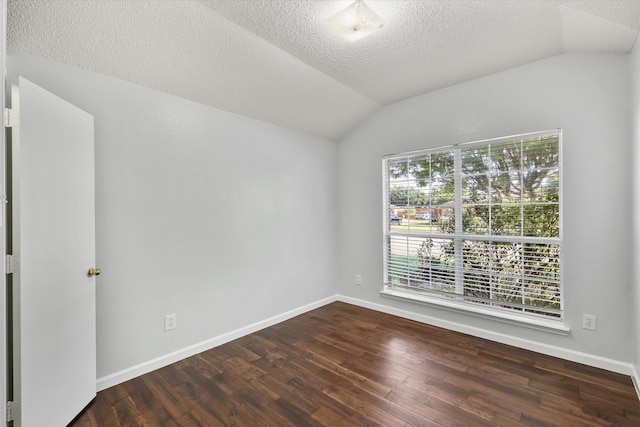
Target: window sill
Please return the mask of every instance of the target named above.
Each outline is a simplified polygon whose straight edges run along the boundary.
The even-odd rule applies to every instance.
[[[476,306],[468,303],[423,295],[417,295],[413,293],[389,288],[385,286],[380,293],[383,296],[439,308],[455,312],[492,320],[542,331],[567,336],[571,329],[560,320],[549,320],[536,317],[506,312],[499,310]]]

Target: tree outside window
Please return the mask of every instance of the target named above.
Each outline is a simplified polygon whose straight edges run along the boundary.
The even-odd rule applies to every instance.
[[[387,285],[417,292],[452,297],[481,304],[556,317],[560,317],[562,308],[560,280],[560,132],[554,132],[511,139],[471,144],[386,159],[387,173],[385,202],[401,209],[414,211],[428,209],[432,214],[429,224],[407,221],[403,226],[386,230]]]

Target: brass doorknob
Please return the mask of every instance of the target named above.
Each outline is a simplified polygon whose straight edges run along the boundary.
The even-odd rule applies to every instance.
[[[90,268],[87,273],[88,277],[90,277],[97,276],[101,274],[101,270],[97,268]]]

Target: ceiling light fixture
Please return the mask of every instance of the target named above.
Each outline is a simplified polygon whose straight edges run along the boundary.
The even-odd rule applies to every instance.
[[[365,37],[380,29],[383,25],[383,19],[379,16],[361,0],[357,0],[340,12],[324,21],[324,25],[331,29],[349,41],[353,42]]]

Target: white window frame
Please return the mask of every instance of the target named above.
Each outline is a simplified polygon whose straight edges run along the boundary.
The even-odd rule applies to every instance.
[[[422,150],[407,152],[384,156],[382,161],[383,183],[383,233],[384,283],[381,293],[383,296],[405,300],[480,317],[564,335],[568,334],[570,330],[564,323],[564,298],[562,250],[562,214],[563,210],[562,193],[562,129],[554,129],[546,131],[528,133]],[[460,154],[462,149],[536,138],[556,135],[558,139],[558,151],[559,197],[558,201],[559,217],[559,233],[557,238],[517,237],[470,236],[462,233],[462,183],[458,176],[455,180],[455,233],[447,235],[427,234],[415,234],[419,238],[438,237],[460,240],[466,238],[485,240],[513,241],[527,243],[548,243],[552,241],[560,247],[560,307],[559,318],[471,302],[461,295],[458,299],[455,294],[444,296],[421,291],[417,292],[393,286],[389,281],[389,264],[390,260],[389,247],[390,236],[412,236],[412,232],[392,232],[390,225],[390,190],[389,161],[416,157],[431,153],[450,151],[454,150],[456,175],[460,175],[461,165]],[[455,262],[456,288],[462,281],[461,244],[456,244]]]

